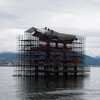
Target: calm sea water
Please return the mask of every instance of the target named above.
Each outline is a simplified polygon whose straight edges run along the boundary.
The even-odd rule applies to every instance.
[[[32,78],[27,77],[23,78],[19,77],[12,77],[12,76],[14,72],[13,67],[0,67],[0,100],[100,100],[100,67],[91,67],[91,71],[90,74],[83,77],[79,77],[75,78],[74,77],[62,78],[63,77],[55,78],[45,78],[41,77],[37,79],[30,77]]]

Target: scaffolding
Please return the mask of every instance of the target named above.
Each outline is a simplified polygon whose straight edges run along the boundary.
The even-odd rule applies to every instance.
[[[50,75],[56,76],[61,75],[65,76],[70,75],[83,75],[85,71],[84,64],[84,44],[85,38],[81,36],[66,34],[59,33],[46,27],[43,29],[38,29],[33,27],[25,31],[24,35],[22,35],[18,36],[18,66],[16,70],[17,74],[16,72],[17,75],[26,76],[52,76]]]

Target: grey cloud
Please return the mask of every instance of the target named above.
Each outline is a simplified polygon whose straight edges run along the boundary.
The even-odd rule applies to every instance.
[[[100,0],[3,0],[3,2],[0,2],[0,11],[0,22],[2,23],[0,26],[0,37],[3,37],[4,33],[6,36],[6,40],[8,36],[9,38],[8,39],[9,43],[6,42],[4,43],[8,45],[8,49],[9,48],[13,47],[10,44],[10,38],[9,36],[11,36],[11,39],[12,37],[14,42],[16,38],[15,38],[17,34],[22,34],[22,29],[23,31],[23,32],[27,29],[33,26],[41,28],[46,26],[51,28],[57,31],[65,33],[81,35],[86,36],[88,40],[86,41],[89,43],[93,40],[89,38],[93,37],[95,39],[99,37],[100,37],[100,27],[99,29],[100,23]],[[6,51],[7,50],[3,47],[2,46],[2,50]],[[14,29],[18,30],[18,33],[16,33]],[[90,47],[90,44],[86,46],[89,46],[86,48]],[[12,30],[13,35],[10,33]],[[4,39],[0,38],[1,41],[4,41],[2,40]],[[14,48],[13,51],[15,50]],[[11,31],[8,31],[9,30]],[[97,41],[96,42],[97,44]]]

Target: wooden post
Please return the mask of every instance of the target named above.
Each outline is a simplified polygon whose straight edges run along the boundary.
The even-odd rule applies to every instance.
[[[77,66],[78,62],[78,56],[74,56],[73,60],[74,68],[74,76],[77,76],[78,71],[77,68],[78,64]]]

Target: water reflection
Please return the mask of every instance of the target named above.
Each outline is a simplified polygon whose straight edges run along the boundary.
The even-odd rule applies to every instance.
[[[33,77],[24,77],[16,78],[19,85],[19,95],[21,98],[21,100],[49,100],[53,99],[57,100],[55,99],[59,100],[62,99],[60,100],[65,100],[66,97],[68,99],[77,98],[77,95],[81,95],[84,93],[81,90],[83,89],[83,85],[85,77],[83,76],[81,76],[75,77],[70,76],[65,78],[61,77],[51,77],[47,78],[41,77],[37,78]],[[79,98],[81,96],[78,96],[78,100]]]

